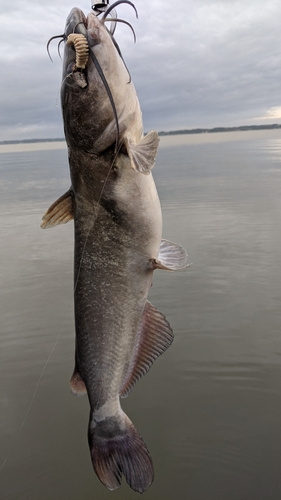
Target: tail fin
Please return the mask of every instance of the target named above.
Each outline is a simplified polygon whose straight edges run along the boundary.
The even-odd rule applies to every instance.
[[[114,490],[120,487],[123,473],[127,482],[132,489],[140,493],[144,492],[152,483],[154,475],[152,459],[146,446],[143,440],[130,420],[123,411],[121,415],[105,418],[104,420],[96,422],[91,412],[88,433],[88,437],[93,467],[100,481],[110,490]]]

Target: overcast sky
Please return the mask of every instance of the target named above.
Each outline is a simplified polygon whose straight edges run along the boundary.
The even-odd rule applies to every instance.
[[[134,0],[140,16],[137,21],[130,5],[120,5],[117,9],[119,17],[133,23],[137,36],[137,44],[133,43],[132,32],[124,25],[118,24],[115,35],[132,76],[142,108],[145,130],[171,130],[185,128],[205,127],[268,123],[281,123],[281,0]],[[73,6],[80,7],[87,15],[91,6],[90,0],[50,0],[43,2],[36,0],[1,0],[0,61],[1,72],[0,81],[0,140],[34,138],[63,137],[63,132],[59,96],[62,64],[57,54],[56,41],[51,44],[53,63],[49,60],[46,50],[46,43],[51,36],[63,33],[66,17]]]

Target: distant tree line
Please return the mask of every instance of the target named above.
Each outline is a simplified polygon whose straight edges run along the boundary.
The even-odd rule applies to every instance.
[[[205,128],[187,129],[182,130],[164,131],[159,131],[159,136],[175,135],[192,134],[211,133],[222,132],[245,131],[254,130],[258,130],[277,129],[281,128],[281,124],[272,124],[270,125],[250,125],[235,127],[217,127],[209,129]],[[29,143],[55,142],[63,142],[66,140],[63,138],[46,138],[44,139],[32,139],[14,140],[0,141],[0,145],[10,144]]]
[[[193,129],[177,130],[165,132],[166,131],[160,131],[158,136],[175,135],[189,134],[212,133],[222,132],[245,131],[254,130],[273,129],[277,129],[281,128],[281,124],[273,124],[269,125],[250,125],[235,127],[217,127],[209,129],[205,128],[204,129],[200,128]]]
[[[46,139],[46,138],[44,139],[32,139],[14,140],[0,141],[0,145],[10,144],[29,143],[33,143],[52,142],[61,142],[66,140],[63,138],[52,138]]]

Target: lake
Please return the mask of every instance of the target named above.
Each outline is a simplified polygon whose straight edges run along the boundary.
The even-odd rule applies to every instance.
[[[162,137],[154,173],[162,206],[164,223],[163,237],[182,244],[188,251],[191,267],[186,271],[171,273],[157,270],[149,299],[169,319],[175,334],[174,343],[121,404],[143,437],[152,455],[155,468],[155,481],[143,497],[148,500],[279,500],[281,496],[280,466],[281,456],[281,130]],[[119,490],[110,493],[97,479],[92,469],[87,440],[89,407],[87,398],[75,398],[68,390],[74,361],[73,276],[73,222],[44,231],[39,226],[43,214],[50,204],[70,187],[65,144],[0,146],[0,197],[1,241],[0,420],[1,446],[0,500],[122,500],[139,498],[124,482]]]

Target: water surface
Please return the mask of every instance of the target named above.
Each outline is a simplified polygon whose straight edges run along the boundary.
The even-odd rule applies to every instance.
[[[281,259],[280,255],[281,173],[281,131],[262,131],[253,133],[201,134],[192,142],[188,136],[162,139],[154,174],[163,209],[164,237],[182,244],[187,248],[192,266],[188,271],[175,273],[157,272],[149,299],[169,318],[175,333],[175,343],[155,364],[148,375],[139,382],[123,406],[144,438],[153,457],[155,468],[155,482],[145,494],[146,500],[279,500],[281,493],[279,465],[281,461],[281,367]],[[1,259],[0,404],[1,459],[0,500],[50,500],[131,499],[139,496],[123,484],[120,490],[110,493],[100,484],[92,470],[87,441],[88,402],[86,398],[74,398],[67,389],[73,366],[74,336],[72,286],[73,247],[73,223],[43,231],[39,227],[41,217],[47,207],[69,187],[66,149],[53,150],[13,151],[0,154]]]

